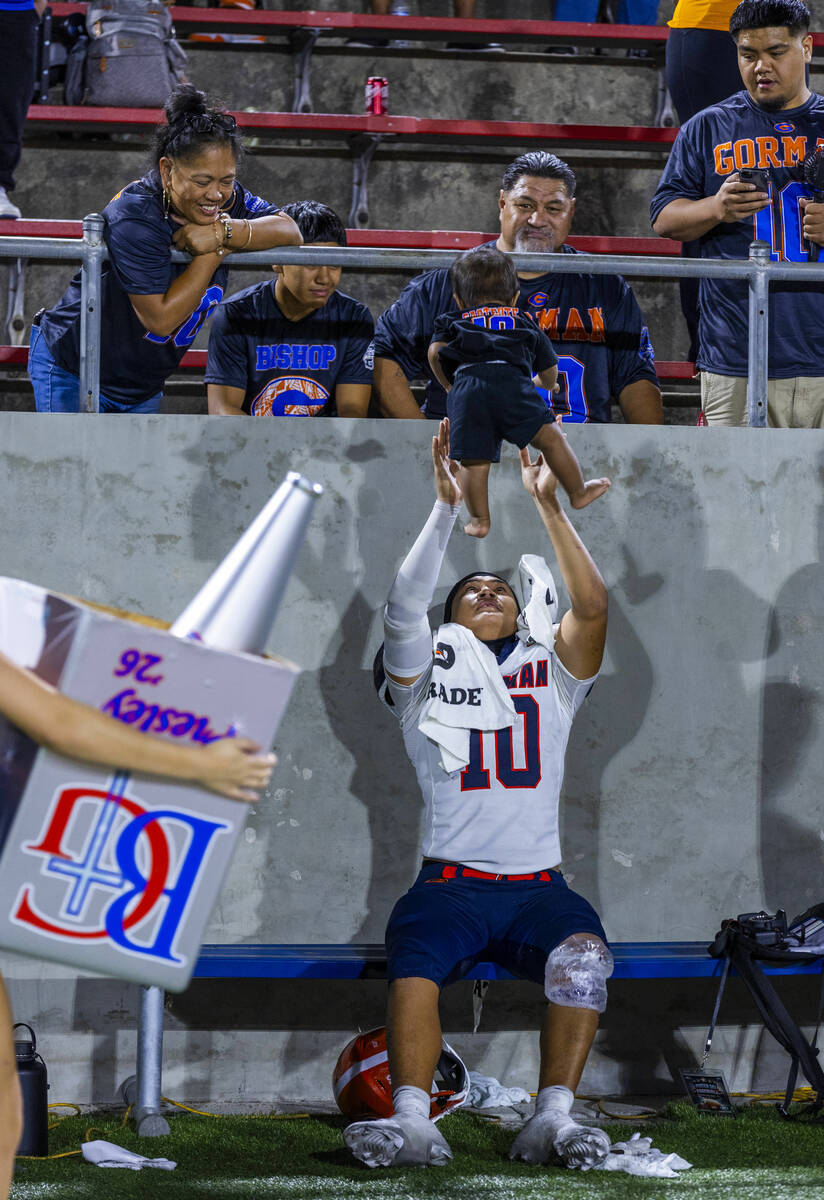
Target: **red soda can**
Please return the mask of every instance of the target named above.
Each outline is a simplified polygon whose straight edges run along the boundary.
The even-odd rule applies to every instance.
[[[388,80],[384,77],[369,77],[366,82],[365,89],[365,110],[368,115],[386,115],[388,111]]]

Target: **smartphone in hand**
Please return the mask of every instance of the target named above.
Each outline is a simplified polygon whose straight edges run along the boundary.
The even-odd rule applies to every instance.
[[[770,177],[768,171],[751,168],[743,168],[739,170],[739,181],[743,183],[754,184],[758,190],[768,194],[770,193]]]

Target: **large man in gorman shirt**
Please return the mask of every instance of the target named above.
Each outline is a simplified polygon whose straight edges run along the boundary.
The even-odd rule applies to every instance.
[[[700,112],[682,126],[651,205],[652,225],[659,235],[684,241],[701,239],[701,257],[747,258],[750,243],[757,238],[770,243],[772,261],[817,262],[819,246],[824,245],[824,205],[802,179],[802,164],[806,156],[824,143],[824,98],[809,91],[805,76],[812,49],[809,9],[799,0],[742,0],[731,16],[730,31],[735,40],[744,90]],[[768,420],[773,425],[824,428],[824,315],[821,284],[777,283],[770,288]],[[698,366],[701,370],[702,406],[708,423],[744,426],[747,422],[748,286],[743,281],[705,278],[701,280]],[[768,175],[768,191],[741,178],[740,171],[754,168]]]
[[[553,273],[550,258],[546,272],[520,272],[519,308],[533,318],[549,337],[559,358],[559,392],[552,397],[552,407],[563,419],[575,422],[610,422],[612,401],[617,402],[626,422],[662,424],[662,404],[648,333],[639,307],[628,284],[619,276]],[[426,356],[436,318],[454,308],[448,269],[435,269],[413,279],[390,308],[378,319],[375,338],[374,384],[384,415],[397,418],[442,418],[446,413],[446,394],[429,371]],[[566,243],[574,217],[576,178],[568,164],[547,151],[533,151],[517,157],[505,170],[498,199],[501,234],[494,244],[504,253],[575,254]],[[407,380],[424,376],[428,381],[423,414],[414,399]]]

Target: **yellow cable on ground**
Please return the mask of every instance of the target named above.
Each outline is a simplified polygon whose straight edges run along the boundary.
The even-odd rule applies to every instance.
[[[48,1109],[61,1108],[70,1108],[74,1110],[74,1115],[81,1115],[81,1109],[77,1104],[70,1102],[56,1102],[48,1104]],[[49,1130],[56,1128],[60,1123],[71,1115],[67,1113],[57,1119],[47,1126]]]
[[[194,1114],[219,1119],[231,1116],[247,1119],[262,1119],[285,1120],[310,1118],[310,1113],[266,1114],[220,1114],[198,1110],[175,1101],[162,1095],[161,1100],[168,1104]]]
[[[603,1099],[578,1095],[578,1099],[597,1103],[599,1111],[611,1119],[631,1121],[636,1120],[648,1120],[660,1116],[660,1110],[644,1108],[639,1112],[630,1115],[612,1112],[606,1107]],[[780,1102],[785,1099],[785,1092],[746,1092],[731,1092],[729,1096],[733,1097],[749,1099],[752,1107],[760,1104]],[[810,1102],[815,1099],[816,1093],[812,1087],[799,1087],[794,1092],[791,1098],[791,1102],[796,1103]]]
[[[609,1102],[595,1096],[577,1095],[574,1099],[597,1104],[599,1111],[611,1119],[631,1121],[636,1120],[650,1120],[660,1116],[662,1111],[642,1106],[641,1111],[631,1114],[612,1113],[604,1105]],[[782,1102],[785,1098],[785,1091],[765,1092],[755,1092],[746,1091],[729,1093],[731,1097],[748,1098],[753,1106],[766,1103]],[[795,1089],[791,1097],[791,1103],[810,1103],[816,1098],[816,1091],[810,1087],[800,1087]],[[530,1091],[530,1096],[534,1098],[537,1094]]]
[[[760,1093],[746,1091],[729,1093],[732,1097],[748,1098],[752,1106],[767,1103],[784,1102],[785,1091],[767,1092]],[[800,1087],[795,1089],[790,1099],[794,1103],[807,1103],[813,1101],[817,1095],[812,1087]]]
[[[195,1109],[164,1096],[160,1100],[168,1104],[194,1114],[218,1119],[230,1116],[240,1116],[246,1119],[261,1119],[284,1120],[310,1118],[310,1113],[278,1114],[218,1114]],[[39,1161],[82,1155],[81,1149],[43,1156],[25,1155],[16,1155],[16,1159]],[[48,1108],[74,1108],[74,1114],[65,1114],[47,1127],[50,1131],[71,1115],[81,1115],[81,1108],[73,1102],[48,1104]],[[91,1134],[95,1133],[105,1135],[106,1131],[98,1127],[92,1126],[85,1131],[83,1142],[93,1141]],[[125,1127],[134,1105],[128,1105],[119,1128]]]
[[[41,1161],[73,1156],[81,1155],[82,1151],[76,1149],[75,1151],[63,1152],[44,1156],[22,1155],[16,1155],[15,1160],[24,1160]]]

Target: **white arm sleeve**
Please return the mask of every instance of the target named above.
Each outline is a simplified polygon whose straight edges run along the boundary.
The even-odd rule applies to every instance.
[[[384,615],[384,670],[395,678],[408,678],[422,674],[430,665],[432,658],[432,637],[427,615],[434,593],[447,544],[460,508],[438,500],[416,541],[404,560],[391,587]]]

